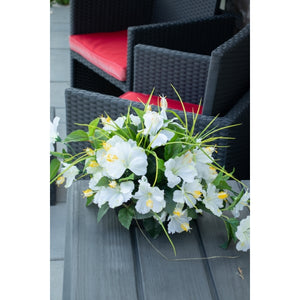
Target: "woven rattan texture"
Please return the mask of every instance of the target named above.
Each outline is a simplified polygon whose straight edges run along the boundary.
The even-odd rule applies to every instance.
[[[75,34],[99,32],[116,31],[125,29],[130,26],[149,23],[150,21],[152,9],[152,0],[76,0],[72,0],[70,4],[71,6],[71,34]]]
[[[200,99],[203,99],[204,95],[210,58],[208,56],[200,55],[162,48],[144,45],[136,45],[134,56],[135,61],[134,66],[134,82],[133,89],[134,91],[149,94],[155,86],[154,94],[157,95],[165,94],[168,98],[175,99],[179,99],[171,86],[171,82],[178,92],[183,101],[196,104],[199,104]],[[172,55],[169,55],[171,51]]]
[[[202,27],[210,26],[211,22],[220,28],[221,31],[227,32],[226,21],[222,22],[217,16],[217,21],[201,20],[201,25],[197,27],[191,20],[194,18],[201,19],[209,13],[204,7],[215,7],[215,0],[207,1],[208,0],[194,1],[187,0],[183,1],[171,1],[161,2],[161,5],[170,5],[169,9],[163,9],[169,15],[162,23],[150,24],[150,15],[152,12],[152,1],[129,0],[125,1],[117,0],[105,0],[101,1],[95,0],[73,0],[71,3],[71,34],[75,34],[108,31],[114,31],[128,28],[127,78],[125,82],[120,82],[110,75],[95,67],[86,60],[77,56],[72,53],[72,58],[76,59],[90,68],[99,75],[103,77],[124,91],[131,90],[133,86],[133,51],[136,44],[141,43],[169,48],[177,50],[184,50],[189,49],[193,52],[195,43],[198,41],[208,49],[204,49],[208,53],[220,43],[219,38],[223,41],[230,37],[219,34],[217,37],[208,30],[204,30],[207,34],[205,35],[197,34]],[[78,85],[72,87],[78,87],[89,90],[89,87],[84,87],[84,83],[78,83]],[[214,12],[213,8],[209,8],[212,16]],[[172,19],[177,20],[172,22],[165,22]],[[186,39],[187,36],[195,36],[192,38]],[[169,17],[173,12],[174,18]],[[160,1],[155,4],[157,8]],[[190,21],[193,26],[188,26]],[[75,73],[77,68],[72,68]],[[179,45],[175,41],[180,41]],[[81,78],[75,74],[73,76]],[[191,8],[195,5],[194,10]]]
[[[156,24],[131,27],[128,30],[128,43],[127,66],[127,80],[129,80],[129,89],[133,88],[133,61],[134,46],[138,44],[143,44],[166,48],[175,50],[184,51],[206,55],[210,55],[211,51],[231,37],[232,37],[234,28],[234,17],[231,15],[223,15],[221,16],[217,16],[186,21],[165,23],[166,24]]]
[[[71,88],[66,90],[66,109],[67,133],[78,129],[87,130],[86,127],[77,125],[74,123],[87,124],[92,120],[100,115],[107,113],[113,119],[126,114],[128,110],[128,106],[131,104],[139,108],[143,108],[142,104],[115,97],[87,91]],[[247,172],[246,168],[248,163],[244,158],[244,153],[245,149],[240,147],[237,143],[231,142],[231,147],[220,147],[215,157],[221,165],[231,166],[239,165],[245,174]],[[214,122],[213,126],[220,127],[236,124],[242,118],[248,115],[249,111],[249,97],[243,97],[230,112],[224,117],[220,117]],[[223,130],[215,134],[215,136],[238,137],[241,141],[246,141],[247,137],[245,133],[245,126],[240,126],[233,130],[232,128]],[[195,130],[196,133],[202,131],[213,118],[212,116],[199,115],[197,120]],[[89,145],[85,143],[77,143],[72,145],[72,146],[76,152],[80,152]],[[221,146],[228,146],[228,140],[221,140],[217,143]],[[192,121],[192,114],[188,113],[187,115],[190,126]],[[184,120],[184,114],[180,111],[176,111],[180,117]],[[169,118],[174,115],[169,114]]]
[[[191,18],[202,16],[203,17],[212,16],[215,12],[217,0],[191,0],[187,1],[181,0],[154,0],[152,17],[151,22],[161,22],[179,20],[188,16]]]
[[[250,83],[250,27],[248,25],[230,39],[215,49],[211,55],[211,62],[208,77],[207,87],[205,97],[205,104],[211,104],[211,107],[204,107],[204,113],[215,114],[221,111],[224,112],[228,111],[235,102],[249,89]],[[212,106],[212,103],[218,103],[218,106]]]

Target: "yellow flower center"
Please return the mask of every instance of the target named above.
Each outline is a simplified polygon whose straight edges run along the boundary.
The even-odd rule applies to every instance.
[[[104,117],[101,118],[102,123],[110,123],[111,122],[111,118],[109,117],[106,118]]]
[[[181,215],[181,211],[177,210],[175,210],[174,209],[173,214],[178,216],[179,218]]]
[[[106,156],[106,160],[109,162],[113,162],[119,158],[115,155],[109,154],[107,155]]]
[[[117,186],[117,182],[114,180],[109,183],[109,187],[114,188]]]
[[[109,143],[103,142],[103,144],[102,144],[104,149],[106,150],[104,151],[108,151],[111,147],[111,145]]]
[[[210,169],[212,174],[217,174],[216,169],[214,167],[210,166],[209,169]]]
[[[93,167],[97,167],[100,165],[95,161],[91,161],[89,165],[89,167],[95,168]]]
[[[153,201],[150,199],[149,198],[146,202],[146,206],[152,208],[153,208]]]
[[[193,192],[193,194],[194,198],[198,198],[203,194],[199,191],[197,190]]]
[[[56,182],[57,186],[59,186],[64,183],[65,179],[65,177],[63,176],[61,176],[57,178]]]
[[[183,230],[187,232],[188,232],[189,228],[190,228],[188,223],[183,223],[180,225]]]
[[[83,191],[83,196],[85,197],[89,197],[93,195],[93,191],[90,189],[86,189],[88,190]]]
[[[84,151],[88,154],[86,155],[93,156],[95,154],[94,150],[93,150],[90,148],[86,148]]]
[[[221,199],[226,199],[228,196],[229,195],[225,192],[219,192],[218,194],[218,198]]]

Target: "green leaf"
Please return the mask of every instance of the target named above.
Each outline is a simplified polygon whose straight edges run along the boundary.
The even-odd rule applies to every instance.
[[[156,238],[162,233],[163,229],[161,225],[153,218],[143,219],[143,225],[145,230],[151,237],[155,239]]]
[[[145,113],[145,111],[141,110],[136,107],[132,107],[132,108],[140,118],[143,122],[143,117]]]
[[[60,167],[60,162],[59,160],[55,158],[56,159],[52,159],[50,163],[50,181],[55,177]]]
[[[244,190],[241,190],[241,191],[238,196],[234,197],[234,201],[225,209],[223,210],[233,210],[233,209],[240,200],[244,194]]]
[[[164,157],[166,161],[170,159],[170,158],[174,158],[176,156],[183,150],[182,145],[181,143],[176,143],[172,144],[167,144],[165,147]]]
[[[173,215],[173,212],[175,208],[177,203],[173,201],[173,190],[167,187],[165,187],[164,197],[166,202],[166,205],[165,210],[166,210],[168,214]]]
[[[139,220],[140,219],[146,219],[152,217],[153,217],[153,212],[150,212],[146,214],[141,214],[137,212],[135,212],[135,218]]]
[[[134,180],[134,173],[133,173],[128,176],[124,178],[121,178],[117,181],[122,182],[132,180]]]
[[[71,142],[88,141],[89,139],[88,135],[85,131],[81,130],[77,130],[72,132],[65,138],[64,142],[67,143]]]
[[[132,211],[132,209],[123,208],[119,210],[118,217],[118,218],[121,224],[127,229],[129,229],[131,222],[133,218],[134,214]]]
[[[51,152],[51,156],[52,155],[56,157],[64,159],[68,158],[72,156],[70,153],[65,153],[55,152]]]
[[[100,187],[103,186],[107,186],[109,184],[110,180],[109,178],[104,176],[105,177],[102,177],[96,185],[96,186]]]
[[[97,218],[97,223],[99,223],[102,218],[107,212],[109,208],[109,206],[107,202],[105,203],[99,208]]]
[[[158,161],[158,169],[162,171],[163,173],[165,170],[164,160],[159,158]]]
[[[95,131],[97,128],[98,124],[100,120],[99,116],[98,118],[97,118],[90,122],[90,124],[88,126],[88,136],[94,136]]]
[[[227,233],[227,238],[228,238],[227,242],[226,242],[219,247],[221,247],[225,249],[228,247],[232,239],[233,239],[235,243],[237,240],[236,235],[235,237],[235,233],[237,230],[237,226],[239,225],[240,221],[236,219],[232,218],[224,220],[225,225]]]
[[[194,208],[188,208],[187,211],[188,217],[191,217],[193,219],[197,219],[198,218],[198,214],[196,213]]]
[[[92,203],[95,196],[96,195],[91,195],[93,196],[87,197],[86,207],[87,206],[88,206]]]

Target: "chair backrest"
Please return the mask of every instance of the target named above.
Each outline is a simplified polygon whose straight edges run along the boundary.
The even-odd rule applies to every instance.
[[[211,54],[211,59],[208,73],[207,82],[203,104],[203,114],[211,115],[215,115],[219,113],[225,114],[250,87],[250,26],[246,25],[243,29],[236,34],[230,39],[215,49]]]
[[[203,17],[214,16],[217,4],[219,4],[220,0],[154,0],[153,3],[152,23],[161,22],[172,21],[191,18]]]

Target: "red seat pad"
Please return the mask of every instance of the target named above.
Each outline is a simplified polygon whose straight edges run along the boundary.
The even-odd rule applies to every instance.
[[[124,31],[93,33],[87,34],[71,35],[69,39],[70,49],[75,52],[79,54],[91,63],[110,75],[121,81],[126,81],[127,55],[127,30],[122,30]]]
[[[144,103],[147,103],[148,100],[150,95],[141,93],[131,92],[129,91],[118,97],[120,98],[130,100],[136,102],[140,102],[139,99]],[[182,105],[180,101],[167,98],[166,97],[168,105],[168,109],[174,109],[183,111]],[[185,102],[184,105],[186,111],[188,112],[192,112],[196,113],[198,109],[198,105],[196,104],[189,103]],[[159,106],[160,101],[160,97],[159,96],[155,96],[153,95],[150,101],[150,104],[153,105]],[[199,112],[200,115],[202,112],[202,107],[201,105]]]

